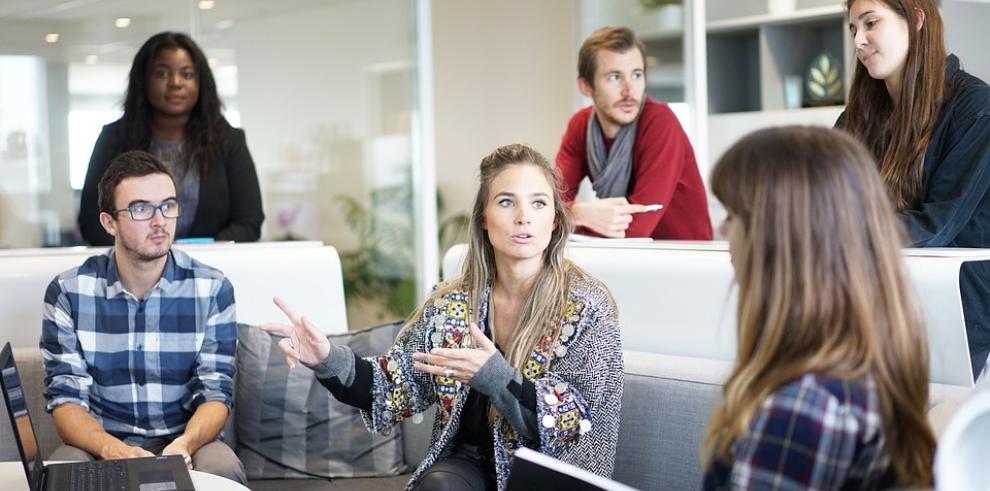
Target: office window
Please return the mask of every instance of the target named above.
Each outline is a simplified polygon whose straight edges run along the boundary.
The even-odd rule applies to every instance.
[[[0,248],[50,247],[82,244],[76,225],[80,194],[95,141],[104,125],[119,119],[132,59],[142,44],[156,32],[171,30],[191,34],[209,59],[228,122],[245,130],[260,182],[265,216],[261,240],[318,240],[337,247],[344,264],[352,327],[405,316],[414,306],[417,274],[413,239],[415,225],[412,181],[413,119],[416,103],[416,2],[381,0],[354,2],[295,0],[280,2],[217,1],[211,10],[200,10],[196,1],[96,0],[82,3],[23,2],[18,8],[0,8],[0,107]],[[131,19],[126,27],[114,26],[119,16]]]

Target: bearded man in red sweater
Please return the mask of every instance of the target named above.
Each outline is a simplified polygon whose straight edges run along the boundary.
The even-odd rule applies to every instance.
[[[562,191],[579,231],[609,237],[650,237],[657,239],[712,240],[712,229],[707,204],[707,197],[690,142],[675,115],[665,103],[658,103],[645,96],[645,46],[629,28],[609,28],[598,29],[586,39],[579,52],[577,83],[581,92],[593,100],[593,105],[579,111],[570,119],[556,158],[556,164],[560,172]],[[589,177],[598,199],[589,201],[575,202],[580,182],[585,176]]]

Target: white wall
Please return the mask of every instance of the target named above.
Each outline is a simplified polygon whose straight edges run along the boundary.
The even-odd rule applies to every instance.
[[[984,0],[943,0],[942,9],[947,49],[950,53],[954,53],[959,57],[964,70],[984,80],[990,80],[990,58],[986,54],[986,47],[990,39],[987,35],[987,26],[990,26],[990,1]]]
[[[480,160],[498,146],[511,143],[528,143],[553,161],[568,119],[574,110],[574,94],[576,90],[575,5],[572,0],[505,0],[496,2],[475,0],[433,0],[434,84],[438,187],[443,194],[447,205],[446,213],[469,210],[477,188],[477,173]]]

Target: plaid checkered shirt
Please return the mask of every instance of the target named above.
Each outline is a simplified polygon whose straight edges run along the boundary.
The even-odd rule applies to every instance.
[[[60,404],[73,403],[85,407],[110,434],[134,446],[150,438],[179,436],[198,405],[207,401],[219,401],[231,408],[237,331],[233,287],[220,271],[200,263],[181,251],[173,249],[169,254],[160,280],[141,301],[125,290],[117,272],[114,252],[111,248],[107,253],[88,258],[81,266],[60,274],[49,284],[45,296],[40,346],[45,365],[47,410],[51,411]]]
[[[872,378],[854,381],[822,377],[812,374],[806,374],[783,385],[766,398],[751,420],[748,434],[735,440],[731,448],[734,462],[715,461],[706,472],[703,489],[831,490],[848,489],[880,489],[894,484],[890,457],[886,450],[876,388]]]

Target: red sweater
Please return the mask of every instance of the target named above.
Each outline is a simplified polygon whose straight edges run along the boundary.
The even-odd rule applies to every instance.
[[[661,204],[665,207],[658,212],[634,214],[632,222],[626,232],[626,237],[651,237],[655,239],[712,240],[712,228],[708,210],[706,192],[700,176],[691,144],[676,117],[667,105],[648,99],[640,116],[633,151],[633,168],[627,200],[636,204]],[[570,119],[555,161],[561,175],[561,188],[564,201],[569,206],[575,199],[581,180],[589,174],[586,147],[586,129],[592,106],[579,111]],[[612,142],[606,139],[606,145],[610,147]],[[583,229],[581,233],[594,233]]]

